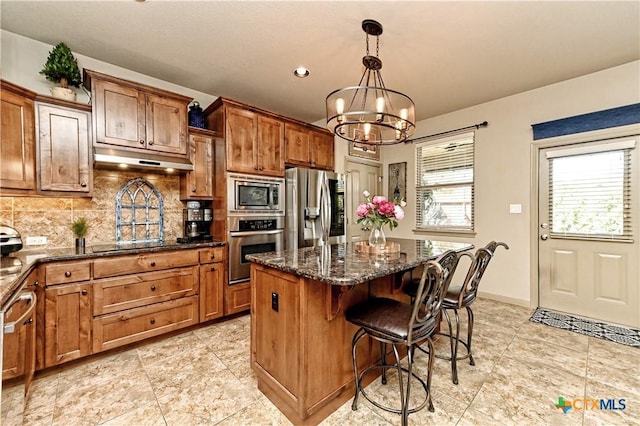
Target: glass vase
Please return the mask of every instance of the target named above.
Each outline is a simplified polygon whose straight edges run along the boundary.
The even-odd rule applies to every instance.
[[[386,238],[385,234],[383,230],[382,224],[373,224],[369,237],[369,246],[384,248],[386,244]]]

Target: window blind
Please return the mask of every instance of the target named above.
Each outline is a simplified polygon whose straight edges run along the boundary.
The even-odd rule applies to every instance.
[[[631,147],[590,153],[580,153],[549,158],[549,203],[551,235],[557,237],[571,237],[585,239],[615,239],[630,240],[633,236],[631,225]]]
[[[418,229],[439,230],[473,230],[474,152],[474,133],[468,133],[449,138],[418,144],[416,148],[416,225]]]

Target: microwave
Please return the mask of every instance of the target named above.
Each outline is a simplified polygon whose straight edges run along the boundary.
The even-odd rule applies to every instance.
[[[284,215],[284,179],[259,176],[234,174],[227,174],[227,187],[228,213],[232,215],[237,214],[245,215],[254,213],[261,214],[266,213],[276,215]]]

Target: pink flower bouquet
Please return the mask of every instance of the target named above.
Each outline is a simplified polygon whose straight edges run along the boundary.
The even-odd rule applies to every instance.
[[[367,190],[363,192],[366,202],[360,204],[356,211],[358,218],[357,223],[361,224],[363,229],[369,229],[373,226],[380,228],[385,224],[388,224],[391,231],[398,226],[398,222],[404,218],[404,211],[402,207],[406,206],[406,202],[402,200],[397,204],[383,196],[374,196],[371,199],[371,195]]]

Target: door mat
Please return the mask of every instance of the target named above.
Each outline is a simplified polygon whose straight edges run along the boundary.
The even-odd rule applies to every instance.
[[[621,326],[614,325],[573,316],[566,314],[539,308],[537,308],[529,320],[535,322],[585,335],[602,339],[634,347],[640,348],[640,330]]]

